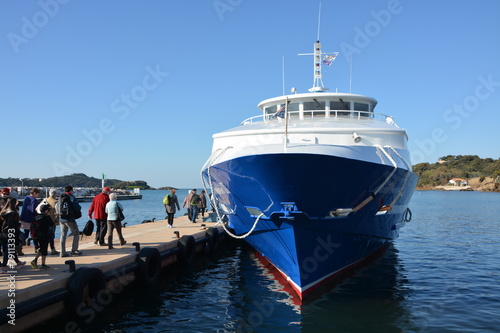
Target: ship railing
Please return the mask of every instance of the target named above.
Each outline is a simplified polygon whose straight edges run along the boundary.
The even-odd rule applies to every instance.
[[[346,110],[309,110],[305,111],[289,111],[288,114],[289,120],[294,121],[298,121],[314,119],[323,119],[328,120],[347,119],[357,121],[357,120],[362,121],[369,119],[374,119],[380,121],[382,121],[399,128],[392,117],[388,115],[366,111]],[[276,121],[281,122],[285,121],[284,114],[266,114],[248,118],[242,121],[240,125],[244,125],[261,122],[269,122]]]

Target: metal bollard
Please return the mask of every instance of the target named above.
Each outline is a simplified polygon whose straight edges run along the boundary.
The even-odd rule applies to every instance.
[[[75,270],[75,261],[73,260],[66,260],[65,263],[67,265],[69,265],[69,272],[74,272]]]
[[[174,235],[175,234],[177,238],[180,238],[180,232],[178,231],[174,231]]]
[[[135,246],[136,253],[137,252],[141,251],[140,250],[140,244],[139,242],[135,242],[131,245]]]

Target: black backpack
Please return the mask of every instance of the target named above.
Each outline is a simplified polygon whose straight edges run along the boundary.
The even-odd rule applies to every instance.
[[[60,219],[69,220],[73,217],[73,214],[72,203],[69,196],[66,194],[62,194],[56,205],[56,212],[58,215]]]
[[[66,194],[62,194],[60,198],[56,204],[56,212],[60,219],[68,220],[75,219],[75,220],[81,217],[82,216],[81,211],[82,210],[75,209],[73,202],[72,202],[70,197]]]
[[[86,236],[91,236],[93,232],[94,228],[94,222],[92,220],[88,220],[84,227],[82,231],[82,234]]]

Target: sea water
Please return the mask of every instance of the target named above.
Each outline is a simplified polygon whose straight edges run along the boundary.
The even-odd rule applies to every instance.
[[[84,332],[361,332],[500,332],[500,193],[417,191],[410,202],[414,218],[402,229],[400,237],[377,260],[356,272],[317,298],[300,306],[256,259],[251,248],[241,242],[226,242],[217,254],[201,255],[191,267],[172,266],[163,271],[159,283],[147,288],[140,287],[128,288],[114,296],[113,300],[90,323],[81,323],[79,327]],[[139,223],[144,219],[165,218],[161,200],[167,191],[143,191],[143,200],[122,201],[126,209],[126,216]],[[32,331],[63,332],[68,318],[61,316]],[[178,192],[181,201],[188,190]]]

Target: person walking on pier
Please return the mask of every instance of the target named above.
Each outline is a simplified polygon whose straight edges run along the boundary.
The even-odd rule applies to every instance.
[[[32,188],[30,191],[30,195],[25,197],[24,199],[20,216],[21,226],[24,230],[25,245],[28,245],[28,241],[32,222],[35,220],[36,212],[36,208],[38,204],[38,200],[37,199],[39,195],[40,191],[36,188]],[[35,254],[38,250],[39,245],[38,240],[34,239],[33,243],[35,250]]]
[[[66,251],[66,247],[65,247],[68,229],[72,231],[70,236],[73,236],[71,255],[80,255],[83,253],[78,250],[79,244],[79,234],[80,234],[76,220],[81,217],[81,207],[77,200],[73,194],[73,187],[69,185],[65,187],[65,194],[62,194],[56,206],[56,211],[59,217],[59,221],[61,226],[61,235],[60,239],[61,257],[68,257],[69,255]]]
[[[164,205],[166,210],[167,216],[168,227],[172,228],[173,226],[174,216],[176,212],[176,207],[178,211],[179,210],[180,210],[178,199],[176,195],[176,191],[175,189],[171,189],[169,194],[167,194],[168,200],[168,202]]]
[[[195,189],[192,190],[192,195],[190,200],[191,220],[192,223],[196,223],[196,217],[197,219],[199,209],[198,206],[200,202],[200,198],[198,194],[196,192],[198,191]]]
[[[199,212],[200,212],[202,217],[204,217],[204,214],[207,207],[207,201],[205,189],[200,192],[200,199],[198,207],[199,207]]]
[[[109,196],[111,189],[108,187],[103,187],[102,192],[94,197],[88,211],[88,218],[92,220],[92,214],[96,221],[97,230],[96,231],[95,240],[94,244],[98,243],[102,246],[106,246],[105,238],[107,231],[107,223],[106,204],[110,201]]]
[[[19,260],[15,249],[18,242],[20,242],[20,218],[17,209],[18,200],[12,197],[8,198],[4,206],[0,211],[0,236],[3,255],[3,259],[1,265],[1,272],[5,273],[9,270],[8,263],[9,258],[13,259],[19,267],[26,263]],[[8,241],[14,238],[14,242]]]
[[[49,244],[51,249],[51,255],[58,255],[61,253],[56,250],[55,245],[55,232],[56,226],[60,224],[59,223],[57,216],[55,212],[58,199],[57,197],[58,191],[55,189],[51,189],[49,192],[49,196],[50,197],[46,198],[46,202],[50,205],[50,216],[54,224],[53,228],[52,229],[52,234],[50,238]]]
[[[37,212],[38,214],[35,219],[36,226],[33,236],[38,240],[39,244],[39,248],[34,259],[31,263],[31,268],[45,270],[49,268],[46,264],[46,259],[48,252],[48,246],[53,234],[53,230],[55,226],[53,221],[50,215],[51,208],[49,202],[42,202],[37,208]],[[39,257],[41,257],[42,266],[39,267],[37,262]]]
[[[182,208],[186,207],[188,219],[191,221],[191,209],[190,202],[192,195],[192,190],[189,190],[188,195],[184,198]]]
[[[113,232],[115,228],[117,232],[122,246],[126,244],[126,240],[123,238],[122,231],[121,220],[119,219],[120,213],[119,215],[119,210],[123,211],[123,207],[117,200],[117,194],[112,192],[109,196],[110,201],[106,205],[105,211],[107,215],[108,221],[107,219],[108,237],[108,248],[113,250]]]

